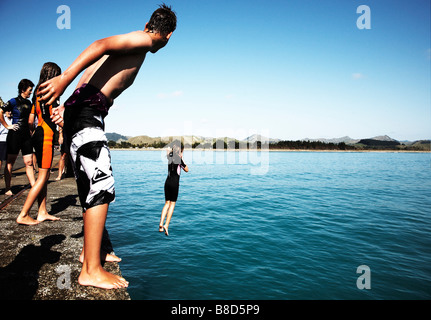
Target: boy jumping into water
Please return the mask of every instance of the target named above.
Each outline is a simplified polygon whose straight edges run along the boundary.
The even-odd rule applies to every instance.
[[[127,287],[128,283],[125,279],[107,272],[102,268],[100,251],[102,237],[109,205],[115,198],[114,184],[107,141],[104,131],[104,119],[114,99],[132,84],[148,52],[155,53],[166,45],[176,27],[176,14],[165,3],[153,13],[144,30],[97,40],[81,53],[63,74],[40,85],[38,94],[48,105],[53,103],[82,70],[86,69],[73,94],[63,105],[53,111],[52,120],[63,127],[66,146],[70,151],[81,204],[84,212],[84,234],[83,265],[78,281],[80,285],[100,287],[107,289]]]

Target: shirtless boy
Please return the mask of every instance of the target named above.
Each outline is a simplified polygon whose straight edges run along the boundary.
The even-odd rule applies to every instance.
[[[128,283],[125,279],[107,272],[102,268],[100,254],[102,236],[109,205],[115,199],[114,182],[111,168],[110,155],[104,130],[104,119],[115,98],[132,84],[148,52],[155,53],[166,45],[176,27],[176,16],[169,6],[163,5],[153,13],[144,30],[97,40],[81,53],[75,61],[59,76],[48,81],[41,85],[38,94],[48,104],[53,103],[65,90],[70,83],[85,69],[84,73],[71,97],[61,106],[53,111],[52,119],[55,123],[63,126],[66,147],[70,148],[70,154],[74,168],[80,200],[84,213],[84,234],[83,265],[78,281],[81,285],[98,287],[107,289],[127,287]]]

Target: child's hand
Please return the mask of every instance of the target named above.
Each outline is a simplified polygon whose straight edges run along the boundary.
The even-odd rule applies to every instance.
[[[15,131],[18,130],[19,126],[18,124],[10,124],[12,125],[8,125],[6,128],[9,130]]]
[[[51,105],[62,95],[65,90],[67,86],[67,82],[63,80],[63,75],[62,75],[55,77],[45,82],[40,85],[37,93],[36,94],[42,98],[39,98],[47,104],[47,105]]]
[[[61,127],[63,127],[64,123],[63,117],[64,111],[64,105],[60,105],[59,107],[52,109],[52,113],[51,118],[53,122],[57,125]]]

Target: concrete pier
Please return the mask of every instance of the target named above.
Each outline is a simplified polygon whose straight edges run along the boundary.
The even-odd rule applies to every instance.
[[[47,208],[49,213],[61,219],[57,221],[46,221],[34,226],[26,226],[17,224],[16,219],[22,208],[30,188],[22,163],[18,159],[12,178],[12,189],[14,196],[8,197],[4,195],[5,187],[3,176],[3,167],[0,179],[0,299],[45,300],[131,300],[126,289],[109,290],[80,286],[77,281],[82,265],[78,260],[83,244],[83,226],[82,211],[77,193],[75,180],[72,176],[56,182],[59,153],[54,157],[54,171],[49,178],[48,189]],[[119,263],[105,262],[104,268],[114,274],[121,275]],[[106,229],[102,247],[108,252],[114,252]],[[30,215],[35,219],[37,215],[38,205],[36,201],[32,208]]]

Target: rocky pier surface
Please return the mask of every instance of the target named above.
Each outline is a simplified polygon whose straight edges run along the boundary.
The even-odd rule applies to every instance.
[[[18,225],[16,219],[22,208],[30,188],[23,166],[18,160],[23,158],[19,155],[12,177],[12,186],[13,196],[5,196],[5,185],[2,173],[0,177],[0,300],[12,299],[29,300],[130,300],[127,289],[107,290],[91,287],[80,286],[77,281],[82,265],[78,260],[83,244],[83,225],[82,212],[74,178],[68,177],[56,182],[59,154],[56,154],[53,162],[54,166],[48,184],[47,208],[49,213],[61,219],[57,221],[46,221],[33,226]],[[121,271],[118,263],[106,262],[102,265],[106,270],[117,275],[121,275]],[[108,252],[113,252],[113,247],[106,229],[105,231],[102,248]],[[38,205],[36,201],[32,208],[30,215],[35,219],[37,215]],[[0,172],[3,173],[4,163]]]

